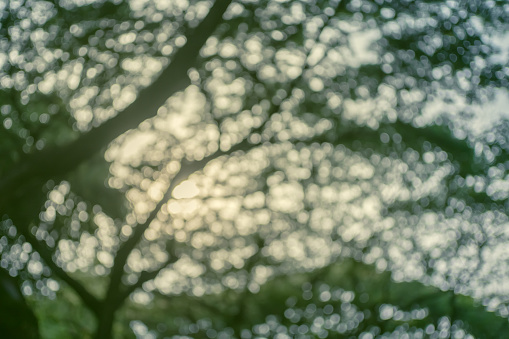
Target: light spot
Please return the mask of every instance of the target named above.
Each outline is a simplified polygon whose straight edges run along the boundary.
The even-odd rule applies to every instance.
[[[195,183],[192,182],[188,180],[185,180],[176,187],[175,188],[173,192],[173,197],[176,199],[185,199],[192,198],[198,195],[199,194],[199,190]]]

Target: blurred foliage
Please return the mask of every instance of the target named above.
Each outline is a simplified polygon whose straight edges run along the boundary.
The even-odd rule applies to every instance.
[[[39,338],[38,331],[38,323],[32,311],[27,304],[19,288],[19,282],[8,274],[4,269],[0,269],[0,298],[2,301],[2,305],[0,311],[0,329],[3,338],[9,339],[20,338],[34,339]]]
[[[96,337],[192,338],[447,338],[500,338],[508,335],[508,244],[509,151],[507,109],[509,102],[508,32],[509,6],[505,1],[344,0],[321,1],[247,0],[210,2],[195,0],[157,1],[12,0],[0,3],[0,254],[0,266],[19,281],[17,285],[38,318],[42,338]],[[17,305],[30,313],[22,297]]]
[[[211,333],[223,333],[228,336],[251,337],[275,337],[292,338],[300,335],[323,338],[334,338],[375,336],[385,333],[401,334],[409,331],[413,336],[446,337],[464,336],[466,331],[478,337],[489,338],[499,338],[501,333],[508,333],[508,320],[486,311],[471,298],[414,282],[394,282],[388,273],[376,272],[372,267],[350,259],[338,262],[315,271],[278,277],[268,282],[256,293],[239,293],[231,291],[221,294],[198,298],[187,296],[158,296],[157,309],[167,310],[163,314],[151,313],[138,318],[152,328],[164,329],[163,333],[171,334],[177,332],[196,338],[209,338]],[[443,315],[453,312],[457,320],[454,325]],[[143,313],[142,309],[134,306],[137,312]]]

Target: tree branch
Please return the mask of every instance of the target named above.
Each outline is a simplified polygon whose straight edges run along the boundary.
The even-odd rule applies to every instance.
[[[169,66],[162,73],[150,86],[141,91],[134,102],[121,113],[67,145],[49,149],[29,155],[22,161],[8,174],[0,180],[0,191],[6,193],[0,200],[0,210],[4,213],[10,214],[12,208],[16,208],[16,201],[20,201],[29,196],[41,195],[36,200],[42,200],[43,195],[37,192],[43,182],[51,178],[57,178],[65,174],[90,157],[121,134],[136,126],[143,121],[155,115],[157,111],[171,95],[185,88],[190,83],[186,73],[194,64],[204,43],[222,22],[222,17],[232,0],[216,0],[207,15],[195,29],[187,35],[187,42],[175,55]],[[51,252],[32,235],[26,228],[22,233],[47,264],[54,272],[59,277],[75,290],[87,306],[97,314],[101,311],[99,301],[92,295],[77,281],[72,278],[60,267],[53,262]],[[115,295],[115,289],[118,285],[125,262],[125,259],[120,268],[120,278],[113,274],[115,284],[111,284],[107,293],[106,298],[102,303],[108,303],[111,297]],[[157,209],[146,223],[145,228],[156,215],[162,204],[161,202]],[[144,233],[139,231],[138,239]],[[138,243],[136,239],[130,243]]]
[[[186,36],[187,42],[175,55],[170,64],[151,85],[141,91],[134,102],[123,111],[113,118],[107,121],[100,126],[83,135],[70,144],[41,151],[27,157],[25,161],[17,165],[13,171],[0,180],[0,192],[10,192],[20,188],[27,178],[39,178],[41,182],[63,175],[90,157],[127,130],[134,128],[140,123],[155,115],[157,111],[171,95],[185,88],[190,83],[186,73],[195,63],[201,48],[208,38],[212,34],[222,21],[222,16],[232,0],[216,0],[208,14],[196,28]],[[21,196],[27,194],[29,189],[25,188]]]
[[[142,287],[143,283],[156,278],[160,271],[167,267],[169,265],[176,262],[179,258],[176,256],[170,256],[168,260],[162,265],[157,269],[153,271],[145,271],[141,272],[137,282],[135,284],[127,286],[118,294],[116,301],[118,304],[122,304],[125,299],[138,288]]]
[[[108,291],[113,294],[117,293],[121,278],[124,272],[124,267],[127,261],[128,256],[141,239],[143,235],[162,208],[170,198],[175,187],[183,181],[187,179],[190,175],[202,169],[211,161],[225,155],[229,155],[238,151],[247,151],[260,145],[260,143],[253,144],[249,142],[247,137],[244,140],[226,151],[219,150],[199,161],[190,162],[184,161],[179,172],[175,176],[172,180],[165,194],[143,224],[137,225],[132,235],[127,241],[122,244],[115,257],[114,265],[110,275],[110,285]],[[118,298],[112,296],[113,299]]]
[[[59,266],[53,261],[51,250],[27,230],[21,229],[21,232],[25,238],[32,246],[35,251],[37,251],[46,264],[52,271],[57,276],[73,289],[79,296],[87,307],[95,313],[97,313],[99,309],[99,300],[94,296],[78,281],[74,279],[69,275]]]

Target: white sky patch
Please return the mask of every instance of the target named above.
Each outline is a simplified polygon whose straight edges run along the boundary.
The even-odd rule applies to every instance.
[[[173,97],[163,106],[159,108],[158,115],[154,122],[157,128],[162,131],[167,131],[179,139],[183,140],[192,136],[195,132],[195,127],[192,125],[202,120],[202,110],[206,102],[203,96],[195,86],[189,86],[184,92]]]
[[[123,142],[119,148],[114,148],[114,154],[108,154],[108,157],[124,163],[130,162],[131,160],[138,159],[142,151],[147,148],[148,145],[152,143],[156,140],[156,135],[147,130],[143,132],[134,132]],[[112,152],[112,147],[108,151]]]
[[[503,119],[509,119],[509,90],[504,88],[496,88],[494,99],[486,102],[481,105],[477,105],[473,106],[473,110],[475,113],[475,117],[472,122],[472,129],[474,133],[481,133],[495,126]]]
[[[175,188],[173,192],[173,197],[176,199],[181,199],[192,198],[198,195],[199,194],[199,190],[195,183],[191,181],[187,180],[185,180],[176,187]]]
[[[354,33],[350,35],[349,43],[352,50],[353,56],[352,54],[353,59],[349,61],[354,65],[368,64],[377,62],[379,56],[378,52],[372,49],[371,46],[373,43],[381,37],[381,32],[377,29],[371,29],[373,30],[362,31]]]
[[[499,49],[498,53],[491,55],[489,59],[491,63],[497,64],[501,64],[503,65],[508,63],[509,59],[509,32],[505,32],[504,34],[500,34],[494,35],[491,39],[493,44],[495,48]]]
[[[472,118],[466,121],[462,121],[461,125],[466,128],[476,136],[492,128],[503,119],[509,119],[509,89],[497,88],[494,91],[494,98],[481,104],[475,104],[471,105],[467,103],[466,99],[453,90],[443,90],[450,102],[446,102],[441,98],[437,98],[427,103],[422,111],[422,118],[418,119],[418,125],[430,124],[445,113],[452,119],[464,120],[465,118],[459,115],[462,113],[472,114]]]
[[[269,203],[269,207],[276,211],[288,212],[289,213],[294,212],[298,212],[302,207],[302,200],[304,197],[304,193],[302,188],[296,181],[291,183],[282,183],[270,188],[269,193],[270,198]]]

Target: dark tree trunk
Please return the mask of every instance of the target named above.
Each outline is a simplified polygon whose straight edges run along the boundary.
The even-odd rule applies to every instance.
[[[114,316],[116,312],[116,309],[113,309],[113,307],[105,305],[105,306],[100,312],[97,316],[97,327],[94,335],[94,339],[112,339],[113,330]]]

